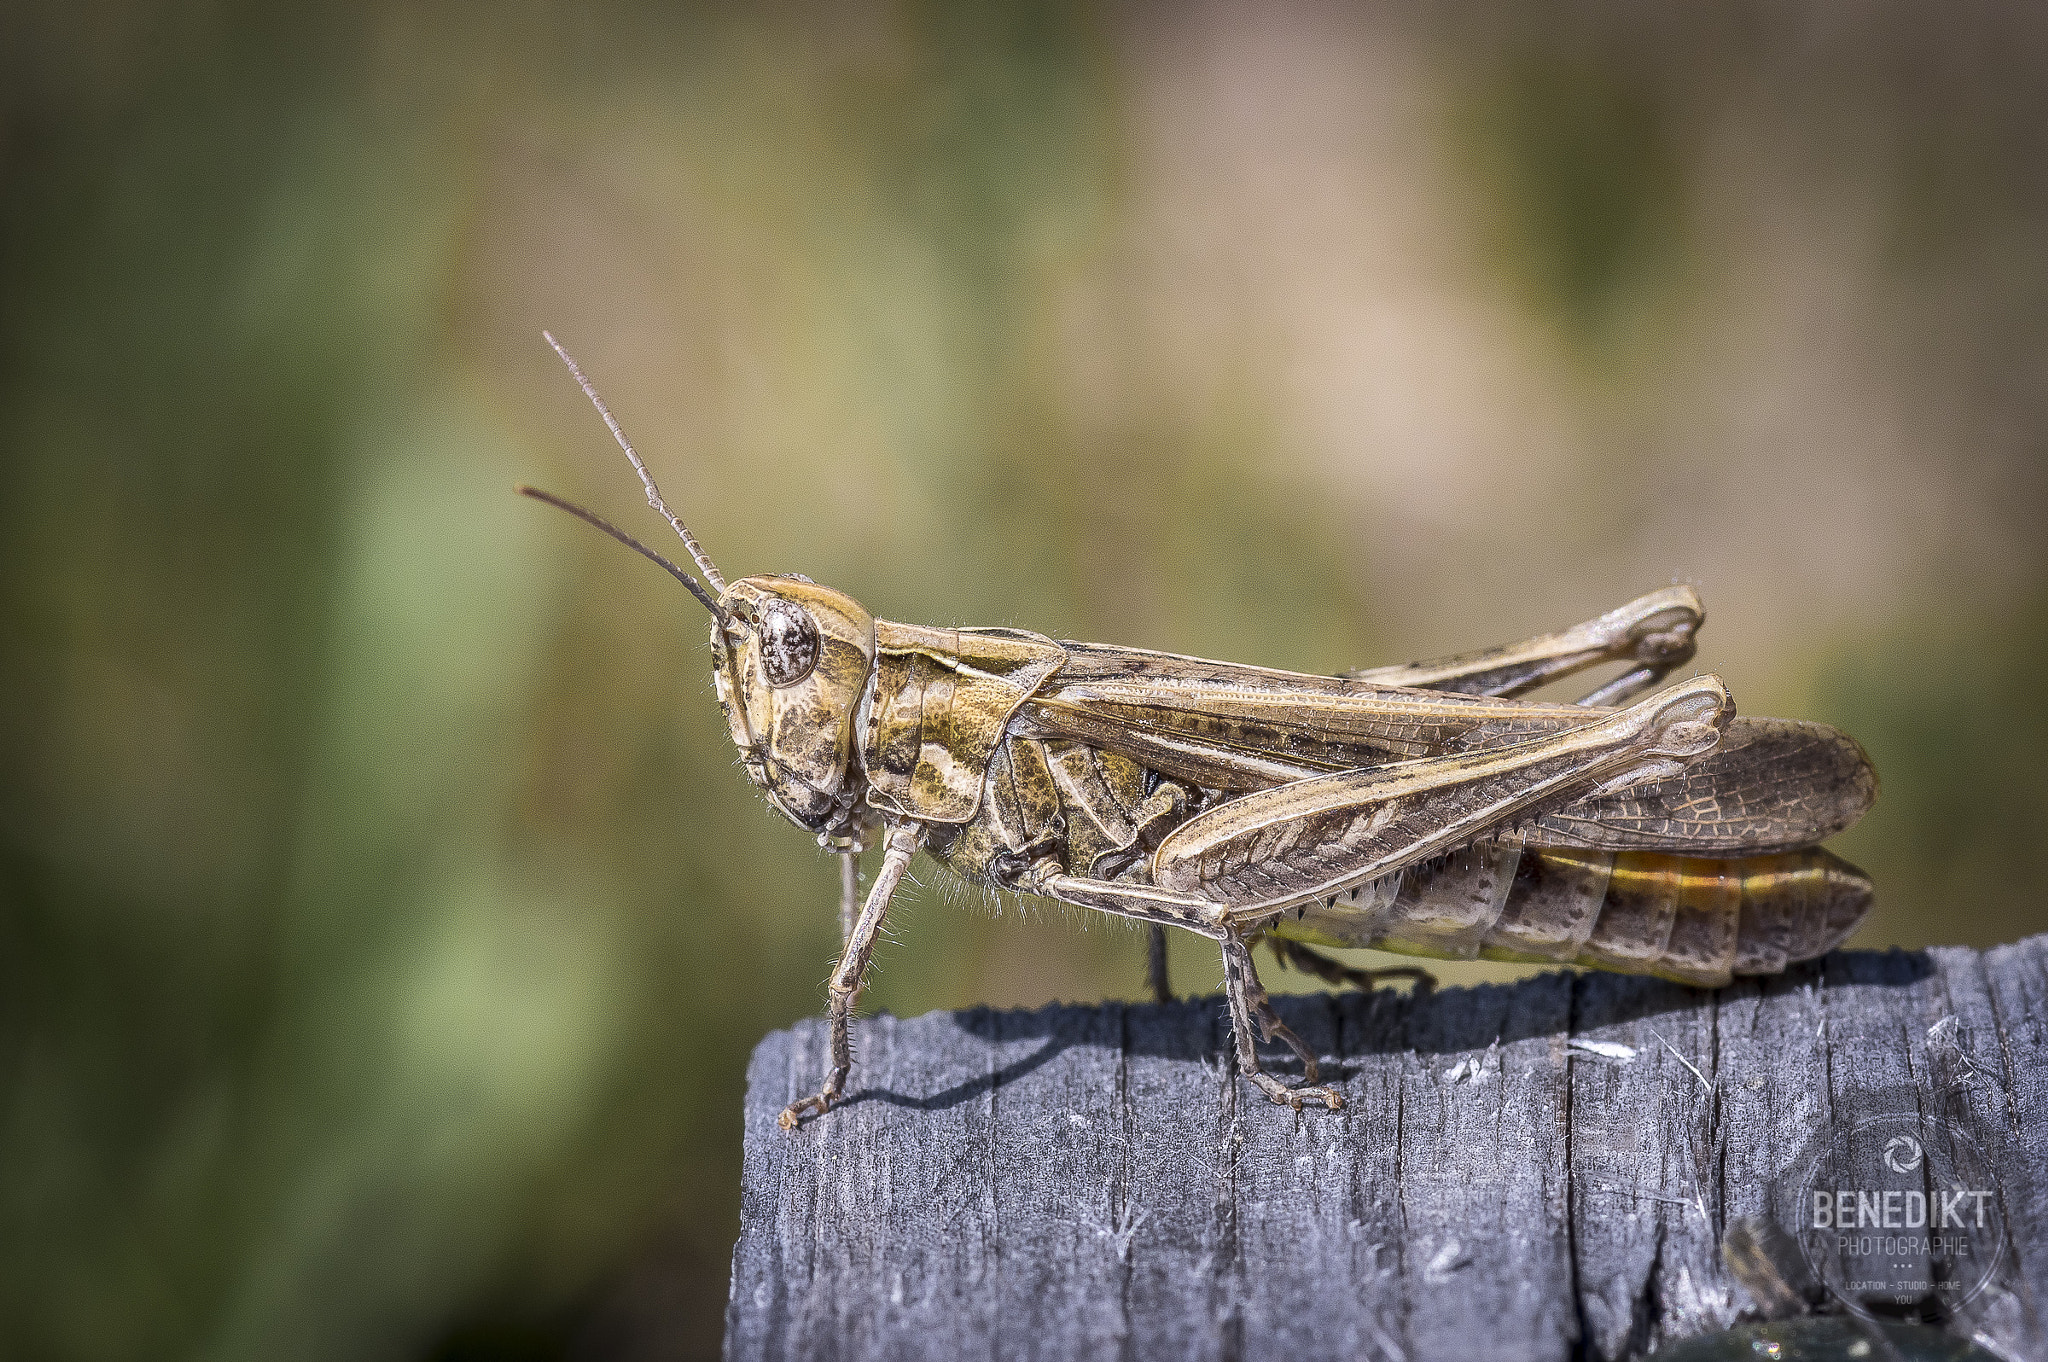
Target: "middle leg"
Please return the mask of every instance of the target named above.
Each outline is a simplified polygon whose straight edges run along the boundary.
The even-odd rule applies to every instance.
[[[1313,1100],[1334,1111],[1343,1105],[1342,1098],[1329,1088],[1317,1086],[1292,1087],[1263,1072],[1257,1057],[1254,1027],[1261,1039],[1282,1041],[1302,1060],[1308,1085],[1317,1083],[1319,1065],[1313,1051],[1275,1014],[1256,972],[1245,936],[1228,924],[1225,912],[1208,900],[1161,889],[1048,873],[1018,887],[1062,901],[1145,922],[1159,929],[1167,925],[1181,926],[1219,942],[1223,955],[1227,1003],[1231,1014],[1234,1046],[1240,1071],[1276,1103],[1299,1109]]]
[[[1227,999],[1231,1010],[1239,1070],[1276,1103],[1300,1111],[1308,1101],[1321,1101],[1330,1111],[1342,1108],[1343,1098],[1328,1087],[1316,1086],[1320,1070],[1312,1051],[1277,1017],[1258,977],[1246,939],[1233,931],[1221,937]],[[1301,1086],[1290,1086],[1262,1071],[1251,1032],[1255,1023],[1264,1039],[1280,1039],[1303,1060],[1306,1083]]]

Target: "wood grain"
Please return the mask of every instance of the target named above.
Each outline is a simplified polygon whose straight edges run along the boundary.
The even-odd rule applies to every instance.
[[[781,1105],[814,1087],[827,1059],[820,1022],[768,1036],[753,1056],[746,1102],[743,1231],[736,1249],[725,1344],[728,1358],[1620,1358],[1733,1322],[1752,1304],[1722,1263],[1718,1240],[1731,1220],[1756,1213],[1834,1124],[1901,1101],[1955,1120],[1992,1159],[2011,1244],[1994,1288],[1973,1303],[1977,1326],[2016,1357],[2048,1354],[2048,936],[1987,952],[1839,953],[1779,976],[1704,993],[1649,978],[1551,973],[1512,986],[1280,999],[1281,1013],[1319,1053],[1349,1103],[1344,1112],[1294,1114],[1266,1102],[1223,1067],[1227,1033],[1221,1000],[866,1018],[855,1029],[858,1064],[847,1104],[791,1135],[775,1128]]]

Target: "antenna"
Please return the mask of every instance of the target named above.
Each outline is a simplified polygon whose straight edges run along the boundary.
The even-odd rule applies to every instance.
[[[593,526],[658,564],[678,580],[723,624],[728,618],[727,613],[696,579],[690,576],[672,562],[592,512],[545,491],[520,483],[515,489],[519,493],[556,507]]]
[[[574,360],[550,332],[543,330],[543,337],[565,364],[583,392],[591,401],[631,463],[645,488],[649,504],[664,517],[680,537],[693,560],[712,589],[722,595],[726,587],[725,580],[682,522],[667,506],[654,480],[605,402]],[[619,538],[625,537],[595,517],[579,512],[585,518]],[[574,509],[561,502],[552,502],[566,509]]]

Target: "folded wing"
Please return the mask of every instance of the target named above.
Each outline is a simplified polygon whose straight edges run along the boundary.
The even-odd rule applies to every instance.
[[[1879,790],[1875,769],[1858,743],[1840,731],[1823,724],[1766,718],[1737,718],[1724,732],[1721,745],[1674,775],[1537,817],[1525,833],[1532,845],[1610,850],[1663,850],[1693,854],[1763,854],[1816,844],[1854,824],[1873,804]]]
[[[1284,783],[1405,760],[1502,749],[1600,723],[1615,710],[1460,695],[1106,646],[1064,642],[1068,663],[1018,712],[1017,725],[1046,736],[1071,737],[1123,754],[1164,775],[1228,793],[1268,789]],[[1760,854],[1817,844],[1854,823],[1873,804],[1878,788],[1874,769],[1856,741],[1824,724],[1739,716],[1726,725],[1720,746],[1676,773],[1535,815],[1516,831],[1532,845],[1609,850],[1657,850],[1691,854]]]

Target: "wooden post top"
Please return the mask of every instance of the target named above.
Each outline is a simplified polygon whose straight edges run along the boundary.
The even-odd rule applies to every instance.
[[[1766,1213],[1834,1132],[1894,1108],[1936,1115],[1977,1145],[1989,1161],[2008,1243],[1993,1284],[1968,1306],[1977,1327],[2015,1356],[2048,1356],[2048,936],[1988,951],[1849,952],[1709,994],[1638,976],[1551,973],[1510,986],[1276,999],[1348,1099],[1344,1111],[1289,1113],[1232,1078],[1222,1000],[865,1018],[854,1028],[858,1063],[846,1104],[791,1134],[774,1117],[825,1065],[822,1022],[768,1036],[753,1056],[745,1109],[744,1208],[727,1316],[727,1358],[1523,1358],[1624,1357],[1735,1322],[1755,1305],[1722,1260],[1721,1237],[1736,1218]]]

